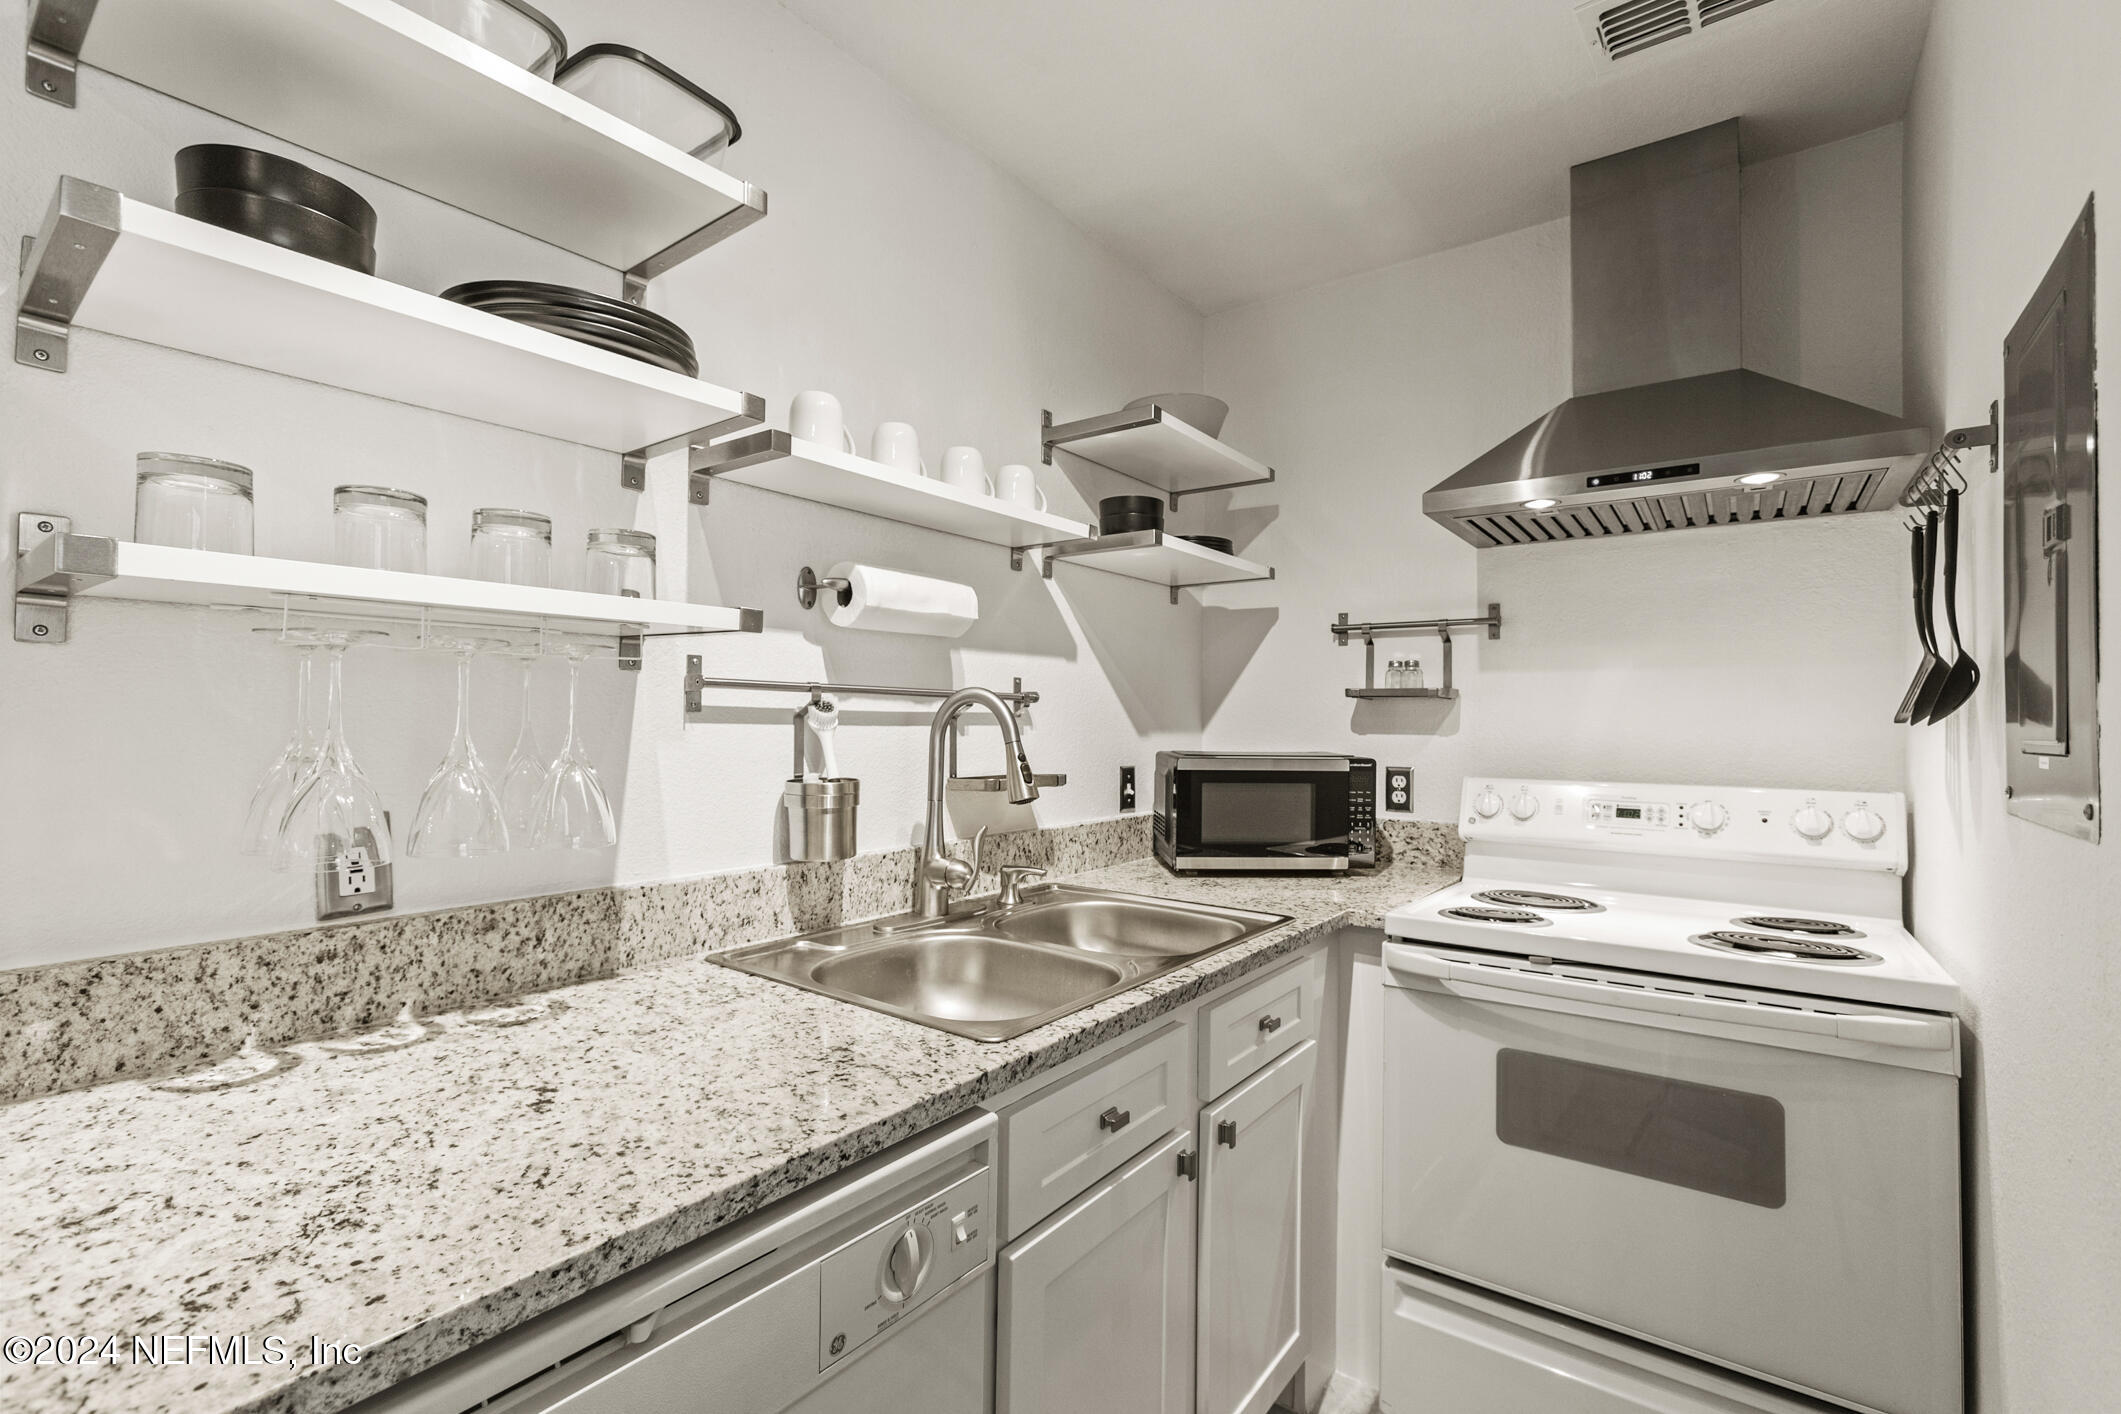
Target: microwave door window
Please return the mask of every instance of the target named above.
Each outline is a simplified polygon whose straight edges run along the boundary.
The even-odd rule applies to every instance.
[[[1251,855],[1307,855],[1337,841],[1319,838],[1318,785],[1312,780],[1300,777],[1283,780],[1205,780],[1200,784],[1198,815],[1199,847],[1207,853]]]

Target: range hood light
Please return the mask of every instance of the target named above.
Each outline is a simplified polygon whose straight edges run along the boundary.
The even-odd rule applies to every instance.
[[[1537,498],[1523,502],[1523,508],[1535,512],[1548,510],[1559,504],[1555,498]]]
[[[1757,472],[1738,477],[1740,484],[1750,486],[1764,486],[1781,479],[1783,474],[1779,472]]]

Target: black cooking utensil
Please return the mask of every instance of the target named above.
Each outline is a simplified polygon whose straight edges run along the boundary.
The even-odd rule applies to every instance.
[[[1924,637],[1928,647],[1927,668],[1911,710],[1910,723],[1926,723],[1951,669],[1938,644],[1934,608],[1940,556],[1941,515],[1933,508],[1926,518],[1924,528],[1924,566],[1922,616]]]
[[[1934,565],[1936,520],[1933,513],[1925,518],[1924,524],[1911,530],[1911,564],[1914,587],[1914,614],[1919,642],[1925,651],[1894,719],[1896,724],[1909,724],[1920,719],[1916,712],[1932,672],[1941,666],[1932,628],[1930,578]]]
[[[1958,562],[1960,492],[1955,488],[1947,491],[1944,521],[1943,601],[1952,650],[1944,679],[1927,716],[1928,722],[1940,722],[1961,708],[1971,698],[1980,680],[1979,667],[1963,645],[1956,617],[1956,593]]]

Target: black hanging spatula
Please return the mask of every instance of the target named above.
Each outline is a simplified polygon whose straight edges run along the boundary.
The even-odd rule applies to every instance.
[[[1958,567],[1959,517],[1960,491],[1951,488],[1947,493],[1944,521],[1943,603],[1952,652],[1944,680],[1927,715],[1928,722],[1939,723],[1961,708],[1972,696],[1980,681],[1979,667],[1963,645],[1956,617],[1956,591]]]
[[[1923,649],[1923,655],[1894,719],[1897,724],[1909,724],[1921,720],[1918,710],[1932,676],[1944,669],[1936,647],[1932,619],[1932,578],[1934,573],[1938,518],[1933,511],[1912,531],[1911,557],[1914,585],[1914,610],[1918,638]]]

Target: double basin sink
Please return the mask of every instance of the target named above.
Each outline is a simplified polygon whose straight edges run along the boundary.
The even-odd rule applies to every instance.
[[[717,953],[716,962],[981,1041],[1005,1040],[1287,923],[1287,915],[1222,908],[1058,884],[1027,890],[1020,903],[926,921],[905,915]]]

